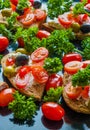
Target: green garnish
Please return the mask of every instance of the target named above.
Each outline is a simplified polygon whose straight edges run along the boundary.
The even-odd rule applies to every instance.
[[[6,8],[10,8],[10,0],[0,0],[0,10]]]
[[[13,38],[13,35],[11,31],[7,28],[6,27],[4,24],[0,24],[0,35],[1,33],[4,37],[5,36],[10,40],[14,39]]]
[[[37,106],[36,105],[33,97],[25,98],[27,97],[20,94],[19,93],[17,90],[14,95],[14,100],[10,103],[9,104],[8,108],[11,109],[14,114],[14,116],[16,119],[25,120],[31,120],[34,116],[36,114]]]
[[[22,10],[29,7],[30,5],[30,1],[28,0],[19,0],[17,5],[17,9],[20,10]]]
[[[3,55],[0,54],[0,62],[1,64],[1,60],[3,56]]]
[[[81,70],[80,70],[75,74],[72,76],[72,85],[75,86],[82,86],[83,87],[87,85],[90,85],[90,65],[88,65],[85,69]]]
[[[46,58],[44,62],[44,66],[43,66],[47,71],[47,72],[51,74],[52,73],[56,73],[62,70],[63,67],[60,59],[56,57],[52,58]]]
[[[53,102],[57,102],[58,104],[63,91],[63,87],[56,87],[58,88],[53,89],[55,88],[50,88],[47,92],[45,96],[43,98],[44,103],[45,102],[50,102],[48,101]]]
[[[70,8],[70,7],[72,4],[73,0],[48,0],[47,5],[48,11],[48,15],[52,20],[54,17],[58,17],[58,15],[65,13],[63,12],[68,12]]]
[[[89,60],[90,58],[90,37],[86,37],[84,40],[83,39],[81,43],[82,49],[83,49],[81,55],[82,53],[83,58]]]
[[[14,25],[17,21],[16,17],[19,15],[15,12],[13,13],[12,13],[10,17],[7,18],[8,26],[9,30],[12,30],[14,26]]]
[[[90,13],[87,12],[84,7],[87,2],[87,0],[83,0],[82,2],[79,2],[74,6],[73,11],[74,16],[75,15],[82,14],[86,14],[90,15]]]

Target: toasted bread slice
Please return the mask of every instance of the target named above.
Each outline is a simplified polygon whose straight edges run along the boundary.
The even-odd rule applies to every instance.
[[[54,31],[55,30],[60,30],[65,28],[63,27],[58,23],[55,23],[54,21],[52,22],[44,23],[42,24],[42,28],[50,32]],[[83,40],[85,37],[90,36],[90,32],[88,33],[83,33],[80,31],[76,33],[75,32],[76,39],[81,40]]]
[[[7,76],[8,79],[13,86],[15,88],[19,91],[27,96],[33,96],[38,100],[40,101],[42,97],[44,91],[45,85],[45,83],[41,84],[41,83],[36,82],[31,72],[27,74],[29,74],[29,80],[28,84],[25,88],[21,89],[17,87],[15,82],[16,80],[16,73],[14,76],[10,77]],[[13,52],[11,53],[10,53],[6,55],[2,58],[1,63],[3,70],[6,68],[6,61],[8,57],[11,57],[9,56],[13,54],[14,55],[17,53]],[[18,68],[18,67],[16,67],[15,69],[17,72]],[[30,63],[31,65],[31,60]]]
[[[63,97],[63,98],[66,103],[68,107],[75,111],[79,113],[88,114],[90,114],[90,108],[88,107],[87,106],[88,99],[87,101],[81,98],[77,99],[70,99],[67,94],[65,90],[67,90],[64,88],[71,84],[71,75],[65,72],[63,78],[64,76],[64,81],[63,79],[64,84]]]

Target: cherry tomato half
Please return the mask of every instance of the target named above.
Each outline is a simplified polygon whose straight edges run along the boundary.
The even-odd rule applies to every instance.
[[[63,56],[62,60],[63,64],[65,64],[71,61],[82,61],[82,56],[80,54],[76,53],[69,53],[71,54],[67,54]]]
[[[46,84],[46,88],[45,88],[47,92],[50,88],[55,88],[59,86],[62,86],[63,81],[61,76],[57,74],[54,74],[50,75],[50,76]]]
[[[75,99],[79,97],[82,91],[82,87],[75,87],[68,85],[69,86],[65,87],[65,91],[69,98],[71,99]]]
[[[53,102],[46,102],[48,103],[44,103],[41,107],[42,112],[45,117],[50,120],[57,121],[61,120],[65,113],[64,109],[58,104]]]
[[[26,26],[29,26],[34,23],[35,15],[33,13],[29,13],[25,15],[23,15],[23,16],[20,20],[21,23]]]
[[[37,49],[31,54],[31,58],[33,62],[38,62],[45,59],[47,57],[48,57],[49,52],[48,51],[46,48],[42,47],[41,47]]]
[[[27,73],[28,74],[24,74],[26,75],[22,78],[21,79],[18,73],[17,74],[15,78],[15,83],[18,88],[21,89],[25,88],[29,82],[31,76]]]
[[[20,78],[24,78],[24,76],[30,72],[31,68],[30,66],[22,66],[18,71],[18,73],[20,77]]]
[[[46,70],[41,66],[34,66],[34,65],[31,67],[32,73],[36,81],[40,83],[46,83],[48,79],[49,76],[48,75]]]
[[[46,16],[46,12],[40,9],[35,9],[34,13],[35,15],[36,21],[38,21],[45,20],[47,15]]]
[[[83,98],[85,99],[90,98],[90,94],[89,96],[90,90],[90,86],[85,86],[83,90],[82,91],[82,95],[81,93],[82,97]]]
[[[59,15],[58,18],[59,23],[63,26],[63,27],[68,28],[71,26],[72,22],[73,21],[68,20],[67,16],[65,15]]]
[[[90,60],[85,60],[87,61],[82,61],[83,65],[82,68],[86,68],[89,64],[90,66]]]
[[[49,37],[50,35],[51,34],[47,31],[43,30],[39,30],[36,36],[40,39]]]
[[[13,88],[7,88],[3,90],[0,92],[0,106],[3,107],[8,106],[8,104],[14,100],[13,94],[15,93],[15,89]]]
[[[8,46],[9,44],[9,40],[6,38],[8,37],[0,36],[0,52],[4,51]]]
[[[83,63],[79,61],[73,61],[66,63],[64,66],[64,71],[65,71],[70,74],[74,74],[78,72],[79,69],[80,71],[81,67],[82,69]]]

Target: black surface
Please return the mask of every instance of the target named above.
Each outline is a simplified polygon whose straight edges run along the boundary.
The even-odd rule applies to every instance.
[[[16,120],[13,118],[13,114],[6,108],[8,107],[4,108],[0,108],[0,130],[89,130],[90,128],[90,115],[88,115],[80,114],[76,113],[67,107],[62,98],[62,105],[64,108],[66,113],[62,120],[57,122],[50,121],[45,118],[42,114],[41,109],[38,110],[40,111],[38,111],[36,116],[35,117],[31,122],[23,122]],[[10,51],[11,51],[17,48],[17,45],[16,44],[12,44],[7,48],[9,49],[4,53],[8,53],[8,50]],[[3,76],[1,66],[0,67],[0,80],[4,80],[8,82],[9,83],[7,79]]]

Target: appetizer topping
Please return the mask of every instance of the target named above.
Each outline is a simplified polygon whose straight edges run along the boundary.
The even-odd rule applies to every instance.
[[[65,71],[70,74],[75,74],[76,73],[82,68],[83,64],[82,62],[78,61],[71,61],[67,63],[64,65],[64,71]]]
[[[29,58],[26,54],[21,54],[17,56],[15,60],[15,64],[18,66],[22,66],[28,64]]]
[[[31,58],[33,62],[38,62],[45,59],[47,57],[48,57],[49,52],[48,51],[46,48],[42,47],[41,47],[37,49],[31,54]]]
[[[8,66],[4,68],[4,75],[10,78],[11,77],[15,76],[16,72],[15,68],[12,66]]]

